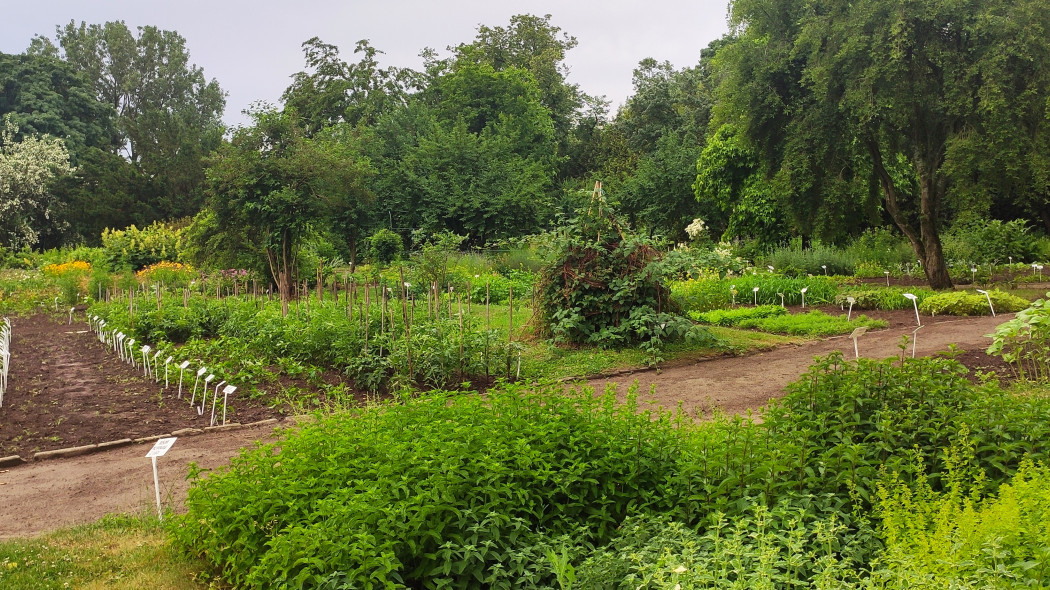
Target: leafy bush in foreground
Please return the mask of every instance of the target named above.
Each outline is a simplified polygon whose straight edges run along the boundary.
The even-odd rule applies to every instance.
[[[684,588],[698,589],[788,588],[808,586],[814,577],[836,588],[852,588],[861,579],[856,564],[847,556],[856,553],[857,536],[839,538],[847,527],[834,516],[819,518],[801,504],[794,506],[781,502],[772,508],[753,502],[745,514],[731,519],[719,512],[712,514],[702,533],[682,523],[652,516],[632,517],[625,522],[614,542],[596,551],[576,568],[576,588],[583,590],[636,590]]]
[[[967,496],[956,488],[940,494],[921,481],[914,486],[896,484],[883,490],[880,507],[887,546],[872,575],[873,585],[881,589],[938,590],[944,588],[972,588],[1045,587],[1050,579],[1050,469],[1029,462],[1006,484],[1002,485],[995,496],[979,499]]]
[[[666,414],[655,422],[634,405],[616,406],[614,397],[595,398],[590,392],[563,395],[560,386],[534,392],[511,386],[488,397],[430,397],[328,418],[233,461],[229,473],[201,480],[189,494],[189,514],[174,528],[175,537],[221,570],[228,582],[247,587],[361,587],[395,585],[439,587],[518,586],[550,577],[540,549],[564,534],[577,543],[604,543],[629,512],[645,509],[670,510],[673,499],[654,493],[676,463],[681,442]]]
[[[617,574],[695,575],[699,583],[719,573],[700,569],[677,572],[676,554],[708,568],[737,557],[732,575],[739,588],[768,579],[767,588],[790,588],[799,580],[842,588],[871,567],[881,548],[870,516],[886,473],[908,486],[920,481],[935,491],[948,490],[960,465],[947,450],[967,446],[966,473],[984,472],[963,493],[987,493],[1012,476],[1025,458],[1046,461],[1050,434],[1050,398],[1044,395],[1014,396],[991,384],[972,385],[962,364],[943,358],[848,362],[835,353],[820,361],[765,412],[762,425],[736,417],[698,425],[640,412],[634,403],[618,406],[611,392],[599,398],[589,391],[566,392],[562,386],[508,386],[491,390],[487,397],[440,395],[328,417],[232,461],[229,470],[198,481],[190,491],[187,514],[174,520],[176,543],[201,557],[228,582],[240,587],[545,588],[556,582],[550,554],[580,566],[581,578],[611,583]],[[653,565],[610,556],[628,548],[660,557]],[[632,533],[631,517],[651,517],[645,535]],[[825,540],[795,554],[801,536]],[[716,545],[716,533],[732,544]],[[768,534],[785,530],[779,542]]]

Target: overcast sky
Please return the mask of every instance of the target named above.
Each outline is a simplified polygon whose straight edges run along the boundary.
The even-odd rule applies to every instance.
[[[473,41],[478,25],[507,26],[512,14],[552,15],[551,22],[580,41],[565,60],[571,69],[569,79],[590,95],[604,95],[613,101],[613,110],[632,93],[631,72],[642,58],[670,61],[676,69],[697,64],[701,49],[727,31],[727,0],[613,0],[501,2],[497,0],[343,0],[42,0],[27,2],[6,0],[0,19],[0,52],[22,53],[36,33],[54,38],[55,26],[72,20],[96,23],[123,19],[130,28],[146,25],[177,31],[186,39],[191,61],[203,68],[207,78],[215,78],[228,94],[225,122],[236,125],[245,121],[240,111],[259,99],[276,104],[294,72],[304,70],[301,42],[315,36],[340,48],[343,59],[357,62],[352,50],[358,40],[367,39],[386,55],[379,56],[381,66],[421,68],[420,50],[431,46],[444,55],[446,46]]]

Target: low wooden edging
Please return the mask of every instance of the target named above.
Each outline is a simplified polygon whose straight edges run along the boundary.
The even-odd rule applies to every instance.
[[[192,436],[210,433],[236,430],[276,424],[280,421],[276,417],[246,424],[232,423],[224,425],[199,428],[186,428],[166,433],[133,439],[128,438],[100,443],[39,452],[33,454],[29,460],[17,455],[13,455],[0,458],[0,468],[22,465],[30,461],[38,461],[59,458],[70,458],[118,448],[133,444],[150,443],[163,438]]]

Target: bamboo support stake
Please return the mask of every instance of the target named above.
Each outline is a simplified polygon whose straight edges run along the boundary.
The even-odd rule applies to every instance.
[[[511,358],[510,354],[511,352],[511,344],[513,341],[513,312],[514,308],[513,303],[513,287],[510,285],[508,298],[509,304],[509,321],[508,334],[507,365],[506,371],[508,380],[510,378]]]
[[[369,331],[370,323],[368,318],[370,309],[370,292],[366,283],[365,287],[364,300],[364,308],[361,314],[363,324],[364,322],[365,338],[364,351],[368,353]]]
[[[463,380],[463,364],[464,342],[464,322],[463,313],[462,296],[457,296],[459,316],[459,367],[460,379]]]

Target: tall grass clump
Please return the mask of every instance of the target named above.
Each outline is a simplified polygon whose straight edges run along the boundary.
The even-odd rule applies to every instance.
[[[828,244],[816,243],[807,248],[803,248],[800,240],[796,239],[789,244],[775,248],[758,262],[759,267],[770,265],[786,276],[797,277],[804,277],[808,275],[839,275],[852,276],[858,261],[855,254],[845,249]]]

